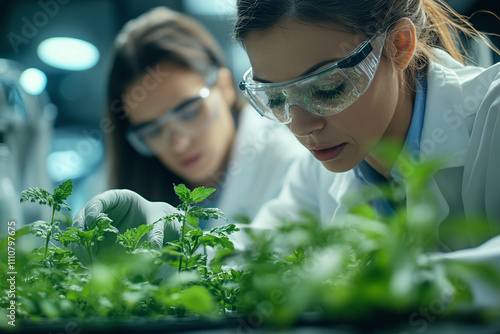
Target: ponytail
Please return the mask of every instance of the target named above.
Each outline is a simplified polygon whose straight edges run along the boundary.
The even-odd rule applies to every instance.
[[[416,49],[428,60],[436,60],[431,51],[432,47],[437,47],[441,48],[450,54],[454,59],[463,64],[468,57],[462,42],[460,38],[461,34],[468,39],[479,39],[484,42],[492,49],[499,54],[500,52],[489,40],[486,35],[476,30],[465,16],[459,14],[446,3],[442,0],[422,0],[422,9],[425,13],[427,20],[425,27],[422,27],[422,35],[420,39],[420,50]],[[460,49],[465,50],[462,54]],[[462,48],[457,48],[459,44]]]

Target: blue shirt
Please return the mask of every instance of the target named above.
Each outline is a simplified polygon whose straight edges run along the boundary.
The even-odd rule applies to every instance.
[[[425,110],[427,91],[427,80],[418,76],[416,78],[416,92],[412,118],[403,149],[403,151],[407,152],[415,157],[419,157],[421,136],[425,114]],[[387,180],[370,166],[364,159],[363,161],[354,168],[355,175],[368,185],[387,185]],[[389,216],[394,213],[394,209],[390,202],[384,198],[381,198],[371,201],[371,204],[379,215],[384,216]],[[402,183],[403,178],[394,167],[391,171],[391,175],[396,183]]]

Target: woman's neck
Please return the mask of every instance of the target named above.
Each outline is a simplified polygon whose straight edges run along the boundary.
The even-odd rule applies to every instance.
[[[403,149],[406,138],[411,122],[413,111],[415,96],[415,89],[413,84],[411,85],[403,84],[399,94],[398,102],[392,119],[388,127],[381,140],[382,145],[385,143],[389,143],[394,144],[394,148],[399,155]],[[387,179],[392,179],[391,172],[394,162],[387,159],[387,157],[377,145],[365,159],[368,164],[381,175]]]

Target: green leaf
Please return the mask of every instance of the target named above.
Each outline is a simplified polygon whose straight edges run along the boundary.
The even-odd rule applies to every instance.
[[[64,233],[59,237],[59,241],[63,243],[67,246],[70,242],[74,242],[76,243],[80,241],[80,237],[79,233],[80,229],[73,227],[68,227]]]
[[[208,289],[202,286],[192,286],[177,294],[171,296],[171,302],[175,305],[184,307],[189,310],[198,314],[209,314],[214,312],[218,308],[214,300],[212,294],[208,290]]]
[[[46,238],[48,234],[48,232],[52,230],[52,226],[47,222],[39,220],[34,222],[30,225],[31,227],[31,233],[35,234],[36,236]]]
[[[191,194],[191,199],[192,203],[197,203],[201,202],[213,193],[216,189],[212,188],[198,187],[193,190]]]
[[[34,202],[38,201],[40,205],[47,205],[51,206],[53,200],[51,194],[47,191],[41,188],[35,187],[33,188],[29,188],[25,190],[22,191],[21,196],[20,202],[22,202],[29,201]]]
[[[350,211],[353,214],[365,217],[369,219],[375,219],[377,218],[377,214],[375,210],[372,205],[366,204],[362,204],[364,205],[359,205],[352,208]]]
[[[136,228],[129,229],[123,234],[119,234],[117,237],[117,242],[122,245],[130,251],[136,250],[140,240],[145,234],[153,229],[155,225],[149,225],[143,224]]]
[[[191,208],[190,207],[189,214],[201,220],[216,219],[223,219],[227,221],[226,217],[222,211],[216,208],[206,208],[199,206],[195,206]]]
[[[176,213],[164,217],[165,220],[169,222],[174,222],[172,221],[177,220],[178,222],[182,222],[184,218],[184,214],[180,213]]]
[[[235,224],[225,224],[227,225],[222,225],[212,228],[209,232],[209,234],[217,235],[219,236],[223,236],[228,235],[236,231],[239,231],[239,227],[238,229]]]
[[[54,195],[53,197],[55,202],[60,204],[69,197],[72,193],[73,187],[72,180],[70,179],[59,185],[59,187],[54,190]]]
[[[225,237],[220,237],[213,235],[207,234],[200,238],[200,243],[207,246],[214,248],[218,246],[219,246],[226,249],[234,250],[234,246],[232,242],[230,241],[228,237],[224,236]]]
[[[182,202],[191,203],[191,191],[183,184],[179,184],[181,185],[174,185],[174,190],[177,195]]]
[[[191,268],[196,266],[198,267],[202,266],[206,266],[207,262],[207,256],[203,254],[196,254],[187,260],[186,268]]]
[[[33,202],[37,202],[42,205],[47,205],[54,208],[57,212],[63,207],[64,207],[71,211],[70,207],[65,201],[69,195],[71,195],[73,187],[71,180],[67,180],[54,190],[54,194],[52,195],[47,191],[41,188],[35,187],[26,189],[22,191],[20,201],[22,202],[29,201]]]
[[[298,247],[296,251],[292,251],[292,255],[290,256],[284,256],[285,259],[294,264],[300,264],[305,258],[305,252],[303,247]]]
[[[187,217],[187,222],[190,226],[194,228],[198,228],[199,226],[199,221],[194,215],[188,214]]]

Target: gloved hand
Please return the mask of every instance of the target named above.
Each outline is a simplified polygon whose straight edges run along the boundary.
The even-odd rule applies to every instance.
[[[117,190],[108,190],[92,198],[76,215],[73,221],[73,226],[82,229],[90,225],[99,213],[106,213],[109,218],[113,220],[113,225],[122,233],[131,228],[137,227],[142,224],[151,224],[163,217],[178,212],[178,210],[169,204],[162,202],[150,202],[138,194],[132,191],[124,189]],[[154,229],[147,234],[148,240],[156,247],[161,248],[165,242],[178,239],[180,235],[180,223],[176,221],[168,222],[161,220],[155,224]],[[116,241],[111,239],[109,236],[103,241],[108,245],[112,244]]]

